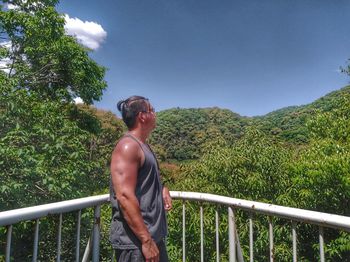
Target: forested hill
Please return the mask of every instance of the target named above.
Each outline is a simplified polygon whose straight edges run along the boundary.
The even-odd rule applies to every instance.
[[[194,109],[184,109],[176,108],[162,111],[157,114],[157,127],[152,136],[151,143],[155,148],[161,160],[172,159],[178,160],[197,159],[201,154],[207,143],[217,139],[222,138],[230,144],[242,136],[246,127],[252,127],[264,132],[267,135],[292,145],[298,145],[308,143],[309,139],[309,133],[306,126],[307,120],[317,113],[330,111],[336,108],[338,104],[337,101],[350,92],[350,85],[339,90],[332,92],[321,98],[309,104],[300,106],[291,106],[274,111],[263,116],[251,117],[244,117],[227,109],[214,108]]]
[[[320,98],[309,104],[300,106],[292,106],[283,108],[269,113],[265,115],[252,118],[253,122],[251,123],[254,125],[260,130],[264,131],[266,134],[275,136],[287,142],[294,144],[301,144],[309,142],[309,133],[306,126],[307,120],[314,116],[316,114],[331,111],[337,108],[339,100],[347,94],[350,94],[350,86],[347,86],[339,90],[334,91]]]
[[[183,160],[190,159],[194,159],[198,158],[204,145],[209,142],[219,138],[223,138],[230,143],[241,136],[243,128],[248,124],[249,119],[241,116],[226,109],[215,108],[193,109],[182,109],[176,108],[163,111],[157,113],[157,129],[152,133],[151,143],[155,148],[159,156],[162,160],[169,159]]]

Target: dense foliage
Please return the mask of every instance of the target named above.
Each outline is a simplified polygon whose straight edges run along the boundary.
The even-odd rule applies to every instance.
[[[20,1],[2,1],[6,4],[15,4],[15,9],[7,10],[4,5],[0,5],[0,36],[3,41],[0,50],[0,59],[7,62],[0,72],[0,211],[86,196],[97,194],[105,189],[109,179],[108,170],[109,157],[115,142],[121,134],[123,128],[120,121],[113,114],[85,106],[77,106],[72,103],[74,97],[79,96],[87,103],[100,99],[106,85],[104,78],[105,69],[94,62],[88,55],[89,50],[83,47],[72,37],[65,34],[63,16],[57,13],[55,9],[56,1],[40,1],[36,0]],[[13,235],[12,255],[15,261],[28,261],[31,255],[33,222],[16,224]],[[53,261],[56,254],[55,247],[57,217],[40,220],[40,250],[39,257],[41,261]],[[74,215],[66,215],[64,233],[68,235],[63,242],[63,257],[74,252],[71,244],[73,240],[70,225],[75,225]],[[86,243],[91,227],[87,225],[90,219],[84,214],[82,234]],[[3,257],[5,228],[0,228],[0,261]]]
[[[216,141],[207,146],[207,152],[199,161],[183,166],[181,174],[179,178],[180,183],[175,183],[174,187],[178,190],[202,192],[206,192],[239,198],[258,200],[265,202],[277,203],[282,202],[285,191],[289,186],[287,176],[288,159],[290,153],[281,146],[270,140],[257,130],[249,129],[242,138],[231,146],[227,146],[224,140]],[[207,239],[205,248],[207,257],[214,259],[215,249],[215,234],[209,232],[215,232],[215,218],[213,208],[206,206],[205,210],[206,216],[205,226]],[[187,216],[189,226],[187,233],[195,251],[199,243],[198,218],[198,211],[195,211],[195,205],[191,205],[190,210],[193,210]],[[228,251],[227,234],[227,224],[226,220],[227,212],[226,208],[220,208],[221,218],[223,224],[221,228],[222,260],[227,260]],[[199,254],[198,252],[189,252],[189,261],[195,261]],[[175,250],[180,247],[178,241],[171,239],[169,244],[174,246],[171,250]],[[242,239],[248,240],[248,232],[246,228],[242,229]],[[268,245],[261,245],[263,250],[259,250],[266,255]],[[178,228],[172,228],[171,234],[176,235]],[[260,259],[256,255],[257,261],[262,261],[267,257],[262,255]],[[174,224],[173,217],[177,212],[170,215],[170,221]],[[241,222],[248,217],[240,216]],[[243,226],[247,223],[239,223]],[[247,245],[245,240],[242,244]],[[263,243],[266,244],[267,240]],[[262,228],[260,224],[258,226]]]
[[[350,85],[339,90],[333,92],[307,105],[288,107],[278,110],[272,112],[263,116],[251,117],[243,117],[229,110],[216,108],[194,109],[171,109],[159,112],[157,115],[158,120],[157,127],[150,140],[162,161],[178,161],[199,159],[205,151],[205,147],[208,142],[221,138],[231,145],[242,137],[243,131],[246,127],[252,127],[263,132],[269,137],[289,145],[291,147],[296,147],[307,145],[310,141],[310,131],[305,124],[313,117],[318,114],[332,110],[338,105],[332,101],[337,101],[350,92]]]
[[[8,66],[6,67],[7,77],[16,79],[16,88],[34,91],[43,99],[47,98],[57,100],[71,101],[75,97],[79,96],[87,103],[92,103],[93,100],[99,100],[106,85],[104,79],[105,68],[100,66],[88,56],[88,50],[77,43],[74,37],[65,34],[63,16],[55,11],[55,4],[59,1],[53,0],[47,0],[43,1],[35,0],[26,1],[18,0],[4,0],[4,4],[13,4],[16,8],[10,10],[0,11],[0,35],[6,45],[2,45],[2,57],[8,58]]]
[[[267,134],[275,137],[280,140],[286,141],[292,145],[302,145],[308,143],[310,139],[310,130],[307,129],[306,122],[317,114],[324,112],[328,112],[337,106],[336,102],[345,95],[349,94],[350,90],[350,85],[339,90],[332,92],[310,104],[299,106],[288,107],[274,111],[263,116],[255,117],[252,120],[252,124]]]
[[[84,108],[73,105],[64,105],[52,101],[39,99],[35,94],[29,94],[23,90],[5,92],[3,87],[0,99],[0,107],[2,112],[0,116],[0,166],[1,170],[0,203],[1,210],[10,209],[64,200],[96,194],[102,192],[108,184],[109,176],[108,170],[109,158],[115,142],[122,132],[121,122],[110,113],[101,111],[91,108]],[[57,220],[55,225],[45,221],[41,221],[41,233],[45,236],[53,241],[47,243],[55,244],[56,232],[51,230],[57,226]],[[17,241],[14,248],[22,246],[24,242],[32,240],[32,233],[21,235],[16,235],[21,241]],[[41,248],[45,253],[46,244],[43,237]],[[108,121],[108,126],[98,119],[96,115]],[[82,232],[83,236],[92,227],[88,225]],[[17,252],[17,256],[22,256],[22,252]],[[72,220],[70,224],[75,225]]]
[[[104,68],[96,64],[88,55],[88,50],[80,45],[74,38],[65,34],[64,27],[64,18],[53,8],[58,1],[3,1],[15,5],[14,9],[5,9],[1,6],[0,17],[1,37],[7,41],[8,46],[2,44],[1,55],[8,60],[8,68],[0,72],[0,112],[1,138],[0,159],[2,184],[0,188],[1,192],[1,209],[20,207],[47,201],[60,200],[90,194],[102,189],[107,179],[97,179],[106,169],[107,156],[122,129],[120,122],[107,113],[102,113],[107,120],[101,124],[95,110],[78,107],[71,103],[74,96],[80,96],[85,102],[89,103],[100,98],[106,85],[104,79]],[[30,193],[23,200],[17,201],[24,192]],[[88,181],[102,181],[94,185]]]
[[[246,118],[241,117],[229,110],[225,110],[217,108],[208,108],[204,109],[171,109],[159,112],[157,115],[157,128],[153,133],[150,141],[155,147],[157,153],[161,160],[179,160],[198,159],[202,153],[204,145],[208,142],[220,137],[224,138],[228,143],[232,143],[236,139],[240,137],[242,128],[247,122]]]

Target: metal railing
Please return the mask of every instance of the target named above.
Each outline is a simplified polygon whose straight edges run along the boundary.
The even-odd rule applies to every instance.
[[[319,239],[320,261],[325,262],[324,243],[324,228],[333,228],[350,232],[350,217],[336,215],[312,211],[245,200],[203,193],[171,191],[171,196],[175,199],[183,200],[182,211],[182,245],[183,261],[186,261],[186,207],[185,200],[189,201],[206,202],[228,206],[228,227],[229,249],[229,262],[243,261],[238,235],[236,229],[236,223],[235,218],[236,210],[241,210],[266,215],[269,219],[269,239],[270,261],[274,261],[274,246],[272,217],[284,218],[292,221],[292,233],[293,261],[297,261],[297,241],[296,222],[300,222],[319,226]],[[102,195],[37,206],[1,212],[0,213],[0,227],[7,227],[7,236],[5,256],[5,262],[10,261],[11,253],[11,242],[13,225],[22,221],[35,220],[35,226],[32,261],[37,261],[38,252],[39,226],[40,219],[49,215],[56,214],[59,216],[59,224],[57,242],[57,251],[56,260],[60,262],[61,245],[62,217],[64,213],[73,212],[78,212],[76,235],[75,260],[80,261],[80,230],[81,210],[90,207],[94,207],[94,221],[92,239],[92,261],[99,261],[100,223],[100,213],[101,205],[108,203],[109,199],[109,195]],[[254,246],[253,231],[253,220],[251,216],[249,219],[249,246],[250,262],[254,261],[253,244]],[[200,213],[201,261],[204,261],[204,243],[203,214],[203,207],[200,205]],[[216,260],[220,261],[219,246],[219,218],[217,210],[215,214],[216,242]]]
[[[170,193],[174,199],[204,202],[208,202],[216,204],[224,205],[228,207],[228,219],[229,225],[228,229],[229,241],[229,262],[235,262],[238,258],[239,262],[243,260],[240,249],[239,241],[236,230],[235,213],[236,210],[243,210],[252,213],[256,213],[265,215],[269,217],[269,250],[270,262],[274,261],[274,251],[273,226],[271,217],[275,217],[284,218],[292,221],[292,236],[293,258],[293,262],[297,262],[297,241],[296,222],[300,222],[319,226],[319,239],[320,261],[325,262],[324,243],[324,228],[333,228],[350,232],[350,217],[343,216],[319,212],[300,209],[245,200],[210,194],[191,192],[180,192],[174,191]],[[249,244],[250,262],[254,261],[253,246],[253,220],[251,216],[249,219]],[[186,222],[185,215],[185,203],[183,203],[183,261],[186,261],[186,243],[185,226]],[[216,210],[216,260],[219,261],[219,249],[218,214]],[[200,211],[201,231],[201,261],[204,261],[203,252],[203,212],[201,207]]]
[[[92,257],[92,261],[99,261],[100,222],[100,213],[101,205],[109,202],[109,195],[101,195],[99,196],[95,196],[71,200],[36,206],[31,207],[0,212],[0,227],[7,226],[7,236],[5,258],[6,262],[10,262],[11,250],[11,242],[13,227],[14,224],[24,221],[35,220],[34,242],[33,245],[32,261],[37,261],[38,256],[39,228],[40,219],[50,215],[59,215],[59,226],[57,236],[57,246],[56,261],[61,261],[61,244],[62,218],[64,213],[73,212],[77,212],[78,214],[76,234],[76,245],[75,260],[80,262],[80,232],[81,210],[87,208],[94,207],[94,221],[92,239],[93,252]]]

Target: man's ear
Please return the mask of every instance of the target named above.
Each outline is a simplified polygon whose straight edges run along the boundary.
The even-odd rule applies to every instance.
[[[141,123],[144,123],[145,121],[145,116],[143,115],[146,115],[141,113],[141,111],[138,115],[138,118]]]

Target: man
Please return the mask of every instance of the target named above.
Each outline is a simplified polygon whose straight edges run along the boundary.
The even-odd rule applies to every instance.
[[[111,165],[111,192],[112,215],[110,238],[113,248],[115,249],[118,262],[133,261],[167,262],[168,258],[164,240],[167,233],[166,211],[172,209],[172,201],[168,189],[161,184],[158,163],[154,154],[146,141],[156,125],[156,118],[154,109],[146,98],[139,96],[133,96],[125,100],[118,102],[117,106],[122,115],[124,121],[128,128],[128,132],[119,140],[112,154]]]

